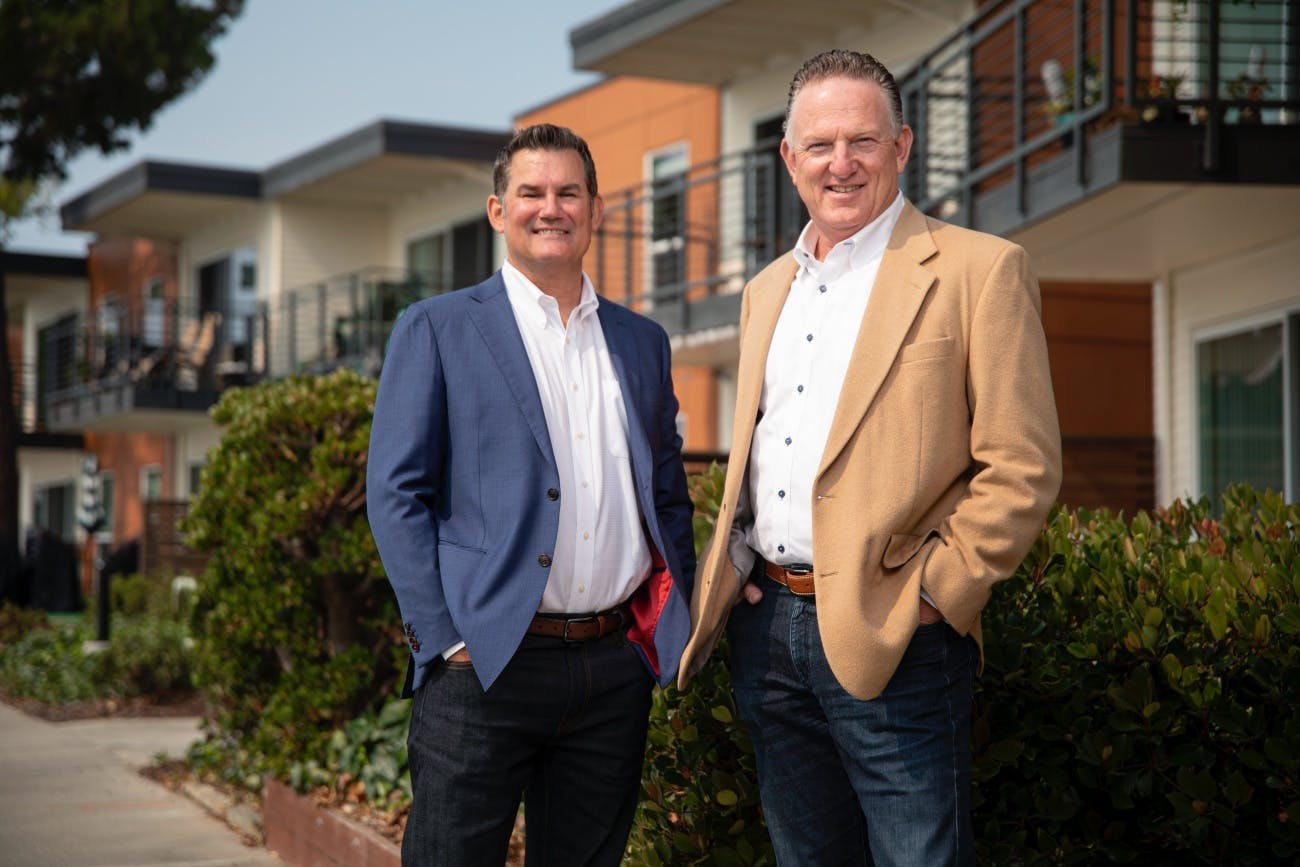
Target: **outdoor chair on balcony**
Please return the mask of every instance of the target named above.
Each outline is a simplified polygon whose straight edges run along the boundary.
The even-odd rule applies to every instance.
[[[219,313],[211,312],[204,313],[199,323],[191,323],[195,328],[187,328],[186,335],[194,333],[192,340],[184,341],[178,346],[176,378],[176,387],[181,391],[197,391],[204,383],[204,375],[211,352],[215,344],[217,328],[222,320]]]

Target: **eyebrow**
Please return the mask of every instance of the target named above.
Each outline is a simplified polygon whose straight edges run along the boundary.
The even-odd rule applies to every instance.
[[[516,193],[532,193],[541,192],[545,187],[532,184],[520,184],[516,189]],[[571,192],[580,190],[584,187],[580,184],[576,182],[562,185],[558,188],[557,192]]]

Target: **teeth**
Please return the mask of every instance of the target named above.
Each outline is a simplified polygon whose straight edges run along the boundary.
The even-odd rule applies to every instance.
[[[833,192],[846,193],[855,191],[861,187],[856,185],[850,186],[836,186],[832,185],[830,188]]]

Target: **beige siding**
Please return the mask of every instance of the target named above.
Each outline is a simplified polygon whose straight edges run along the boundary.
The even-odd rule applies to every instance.
[[[1174,498],[1199,494],[1197,475],[1196,416],[1196,339],[1204,334],[1239,323],[1246,326],[1300,306],[1300,281],[1295,266],[1300,260],[1300,237],[1293,236],[1171,276],[1170,351],[1171,356],[1170,435],[1165,451],[1163,481],[1156,500],[1166,503]]]
[[[367,208],[355,205],[336,206],[284,200],[281,204],[281,278],[283,291],[290,291],[328,278],[374,266],[398,266],[400,262],[388,259],[389,214],[380,207]]]

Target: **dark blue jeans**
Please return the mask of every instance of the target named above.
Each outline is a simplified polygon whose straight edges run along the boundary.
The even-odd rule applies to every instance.
[[[470,664],[439,663],[415,695],[408,740],[413,800],[401,851],[404,866],[502,867],[522,794],[525,806],[527,867],[617,866],[622,858],[639,793],[652,680],[642,660],[620,631],[600,639],[572,644],[556,638],[527,636],[501,676],[485,694]]]
[[[840,688],[821,649],[815,598],[798,596],[762,577],[763,600],[756,606],[743,601],[732,612],[729,627],[732,678],[738,706],[754,742],[764,815],[781,866],[872,865],[876,867],[933,867],[974,865],[973,833],[970,820],[970,730],[973,678],[978,656],[973,640],[959,636],[944,622],[919,627],[884,694],[868,702],[856,699]]]

